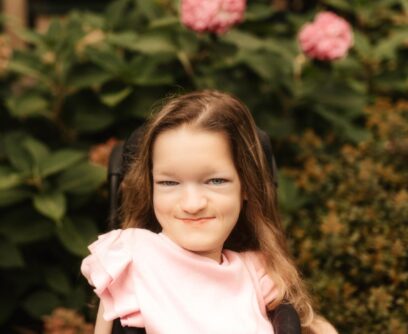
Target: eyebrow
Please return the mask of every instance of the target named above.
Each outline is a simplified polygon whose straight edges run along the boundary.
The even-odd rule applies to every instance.
[[[214,175],[222,177],[231,177],[231,172],[227,170],[219,170],[211,169],[213,170],[203,172],[202,175],[203,176]],[[163,177],[173,177],[175,178],[180,176],[178,174],[171,171],[161,170],[154,171],[154,169],[152,169],[152,176],[157,175]]]
[[[165,176],[172,177],[176,177],[176,174],[172,172],[162,171],[161,170],[154,172],[153,168],[152,171],[152,175],[153,175],[157,174],[155,175]]]

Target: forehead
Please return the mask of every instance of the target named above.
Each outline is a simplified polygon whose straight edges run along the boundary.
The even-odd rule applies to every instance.
[[[153,171],[158,172],[164,169],[181,169],[187,171],[193,169],[235,169],[230,145],[226,135],[222,132],[215,132],[198,129],[187,125],[168,130],[159,134],[153,144],[153,151],[152,155]]]

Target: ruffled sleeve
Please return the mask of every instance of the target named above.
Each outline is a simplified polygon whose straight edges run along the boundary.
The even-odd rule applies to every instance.
[[[253,270],[252,276],[257,280],[260,292],[263,302],[263,306],[267,305],[277,297],[278,293],[277,288],[274,282],[270,276],[266,271],[265,266],[265,262],[261,253],[253,251],[249,251],[244,253],[244,258],[247,263],[247,266]]]
[[[91,285],[95,287],[94,291],[99,296],[104,308],[104,319],[110,321],[119,317],[123,326],[144,327],[143,319],[141,315],[131,271],[133,263],[128,240],[131,231],[125,230],[115,230],[100,236],[94,243],[88,247],[91,254],[84,259],[81,266],[81,271]]]

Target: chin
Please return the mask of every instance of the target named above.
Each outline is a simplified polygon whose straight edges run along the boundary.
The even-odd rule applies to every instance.
[[[194,252],[206,252],[211,251],[215,249],[219,249],[220,247],[220,243],[216,241],[210,240],[206,241],[200,240],[193,240],[189,239],[191,240],[184,240],[179,244],[185,249]]]

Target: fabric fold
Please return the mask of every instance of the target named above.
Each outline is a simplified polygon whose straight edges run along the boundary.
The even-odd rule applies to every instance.
[[[104,319],[109,321],[120,317],[122,325],[129,326],[144,327],[143,319],[140,313],[140,309],[136,294],[134,281],[131,268],[133,264],[131,252],[126,242],[128,232],[125,230],[114,230],[100,236],[97,240],[88,247],[91,254],[84,259],[81,266],[81,271],[88,281],[94,288],[95,293],[99,296],[104,308]]]

